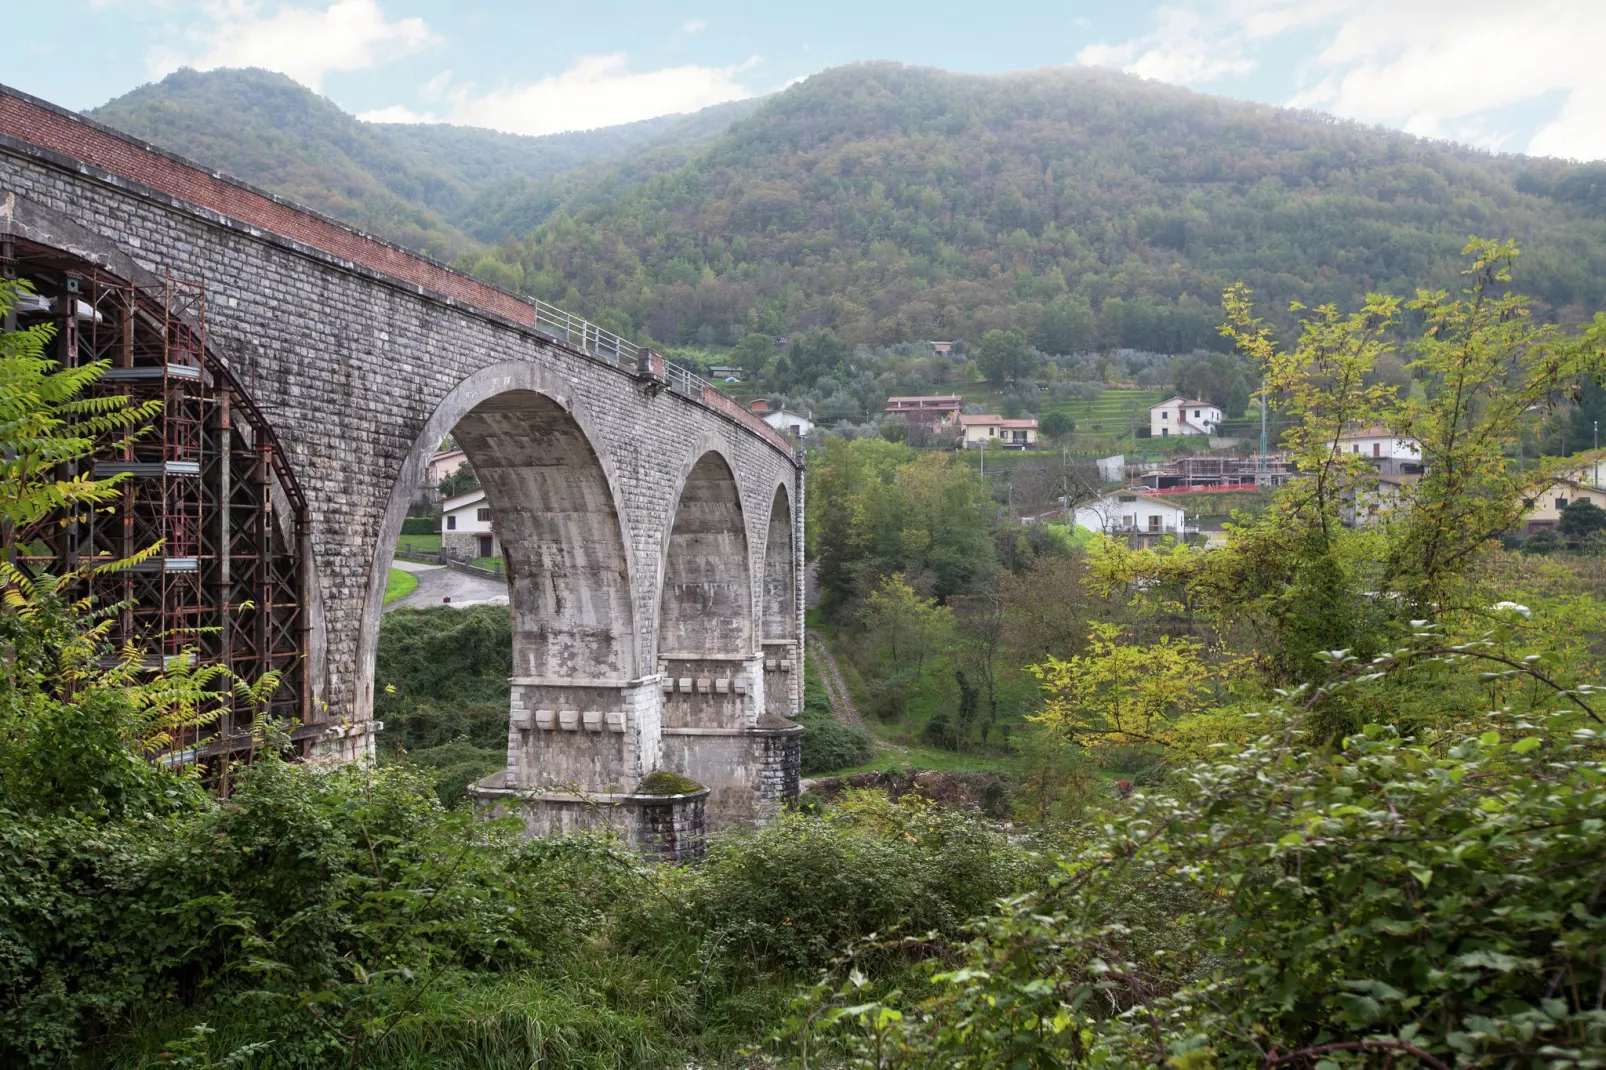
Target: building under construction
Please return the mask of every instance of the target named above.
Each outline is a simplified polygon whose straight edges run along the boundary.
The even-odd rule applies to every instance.
[[[108,657],[134,652],[146,671],[158,671],[178,660],[193,666],[220,665],[250,683],[277,672],[278,686],[253,707],[219,681],[213,721],[174,741],[168,760],[209,762],[252,746],[260,718],[277,718],[303,750],[320,729],[308,724],[308,681],[299,651],[305,650],[302,561],[306,505],[266,421],[224,366],[207,351],[205,283],[173,279],[141,287],[58,251],[11,238],[0,244],[0,271],[31,286],[5,324],[7,329],[53,324],[50,356],[63,367],[104,364],[92,395],[160,401],[160,411],[142,434],[102,436],[90,460],[59,468],[57,478],[122,476],[115,501],[63,514],[7,534],[6,553],[26,573],[77,577],[75,594],[91,596],[97,610],[115,614]],[[126,560],[151,547],[155,552],[132,567],[95,571],[94,566]]]

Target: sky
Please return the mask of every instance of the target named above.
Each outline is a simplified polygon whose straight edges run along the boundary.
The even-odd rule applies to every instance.
[[[566,3],[397,0],[88,0],[67,10],[42,2],[9,6],[0,82],[81,111],[180,68],[258,66],[283,72],[363,118],[378,121],[444,121],[533,135],[611,125],[777,91],[824,68],[861,60],[888,60],[981,74],[1071,64],[1107,66],[1217,94],[1320,111],[1498,151],[1588,159],[1606,159],[1606,0],[1006,0],[993,4],[939,0],[808,0],[798,3],[713,0]]]

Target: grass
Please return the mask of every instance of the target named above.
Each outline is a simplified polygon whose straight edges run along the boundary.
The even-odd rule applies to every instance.
[[[868,711],[867,691],[864,681],[852,659],[843,652],[833,630],[817,611],[811,611],[810,626],[815,627],[831,646],[844,682],[861,712],[865,725],[878,745],[877,753],[869,760],[856,766],[819,775],[835,775],[915,768],[952,772],[1011,772],[1019,764],[1015,757],[1007,754],[977,750],[960,753],[933,747],[921,741],[920,732],[942,698],[931,694],[923,695],[911,702],[902,721],[889,724]],[[1001,705],[1006,707],[999,728],[1019,726],[1019,718],[1007,712],[1008,696],[1000,692]],[[933,658],[928,678],[947,672],[946,665]]]
[[[410,594],[418,587],[418,580],[415,574],[396,568],[390,568],[387,579],[384,598],[384,604],[389,604]]]
[[[404,534],[400,536],[398,543],[398,549],[412,552],[425,553],[439,552],[441,548],[441,537],[439,533],[429,534]]]

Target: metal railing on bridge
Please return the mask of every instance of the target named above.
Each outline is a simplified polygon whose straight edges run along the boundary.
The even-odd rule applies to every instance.
[[[788,452],[792,451],[792,444],[779,432],[689,369],[666,360],[659,354],[640,346],[600,326],[539,299],[534,299],[535,326],[539,330],[636,375],[661,379],[666,389],[731,415]]]

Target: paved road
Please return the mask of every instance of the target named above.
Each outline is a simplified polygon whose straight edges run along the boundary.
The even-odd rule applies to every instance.
[[[442,566],[395,560],[393,567],[415,574],[419,581],[418,586],[411,594],[385,606],[385,613],[400,608],[424,608],[446,604],[458,607],[481,604],[506,604],[508,600],[505,581],[462,573]]]

